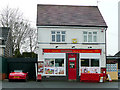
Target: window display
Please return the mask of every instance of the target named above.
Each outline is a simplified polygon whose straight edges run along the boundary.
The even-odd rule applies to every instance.
[[[80,71],[82,72],[80,73],[100,73],[100,67],[81,67]]]
[[[59,71],[58,70],[60,69],[56,68],[55,69],[55,74],[59,74]]]
[[[64,74],[64,68],[59,68],[59,74]]]
[[[44,61],[45,65],[44,70],[45,70],[44,74],[58,75],[60,75],[64,74],[65,70],[63,69],[65,68],[64,65],[64,59],[45,59],[45,63]]]
[[[80,69],[80,73],[100,73],[99,60],[99,59],[94,58],[96,59],[90,59],[92,58],[86,59],[83,58],[79,61],[81,61]]]
[[[45,68],[45,74],[54,74],[54,68]]]
[[[64,74],[64,68],[55,68],[55,74]]]
[[[45,67],[54,67],[54,59],[45,59]]]

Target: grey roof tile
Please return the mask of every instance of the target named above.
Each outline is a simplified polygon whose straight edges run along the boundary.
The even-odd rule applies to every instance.
[[[98,26],[107,27],[107,26],[97,6],[80,6],[64,5],[50,5],[38,4],[37,7],[37,26],[44,25],[69,25],[84,26]]]

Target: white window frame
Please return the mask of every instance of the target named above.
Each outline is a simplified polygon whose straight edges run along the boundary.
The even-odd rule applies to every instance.
[[[43,70],[43,76],[66,76],[66,58],[65,58],[66,54],[64,53],[44,53],[44,63],[43,68],[44,72]],[[64,70],[64,74],[45,74],[45,68],[48,68],[46,67],[45,66],[45,59],[60,59],[64,59]],[[54,68],[55,71],[55,60],[54,61],[54,67],[47,67],[50,68]],[[63,68],[63,67],[57,67],[59,68]]]
[[[97,31],[89,31],[91,32],[88,31],[83,31],[83,42],[86,43],[90,43],[94,42],[94,43],[98,42],[98,37],[97,39],[98,35],[98,32]],[[90,33],[89,35],[90,32],[92,36],[92,40],[90,41],[89,42],[89,37]],[[94,41],[94,36],[96,36],[96,41]],[[87,39],[86,41],[84,37],[85,37],[86,35]],[[86,34],[84,34],[84,32],[88,33]],[[96,34],[93,33],[95,32]]]
[[[52,42],[57,43],[65,43],[66,42],[66,31],[51,31],[51,42],[54,43]],[[60,35],[60,42],[57,41],[57,35]],[[55,41],[52,41],[52,35],[55,35]],[[64,35],[65,37],[65,41],[61,41],[63,40],[62,36]],[[52,32],[55,32],[55,34],[52,34]],[[65,32],[64,34],[61,32]],[[59,32],[61,33],[56,33]]]
[[[83,67],[90,68],[88,67],[93,68],[99,68],[100,71],[101,63],[101,58],[100,53],[79,53],[80,58],[79,59],[79,77],[81,75],[81,71],[80,71],[82,67]],[[99,59],[99,67],[92,67],[90,66],[91,64],[91,59]],[[81,59],[89,59],[89,63],[89,67],[83,66],[81,66]]]

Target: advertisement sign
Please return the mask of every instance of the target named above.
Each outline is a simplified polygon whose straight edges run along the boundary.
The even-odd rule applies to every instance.
[[[38,64],[38,73],[43,73],[43,63],[44,65],[43,61],[39,61]]]
[[[100,67],[81,67],[80,71],[81,69],[81,73],[100,73]]]
[[[46,59],[45,62],[45,67],[54,67],[54,59]]]
[[[45,74],[54,74],[54,68],[45,68]]]
[[[56,68],[55,69],[55,74],[64,74],[64,68],[60,67]]]

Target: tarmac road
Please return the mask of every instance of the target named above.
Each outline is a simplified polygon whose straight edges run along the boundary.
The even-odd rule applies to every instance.
[[[21,82],[17,81],[16,83],[16,81],[12,82],[8,82],[8,80],[4,80],[2,83],[2,88],[118,88],[118,84],[120,87],[120,82],[112,82],[98,83],[89,83],[83,82],[69,81],[43,81],[39,82],[33,81],[22,82],[21,80]]]

